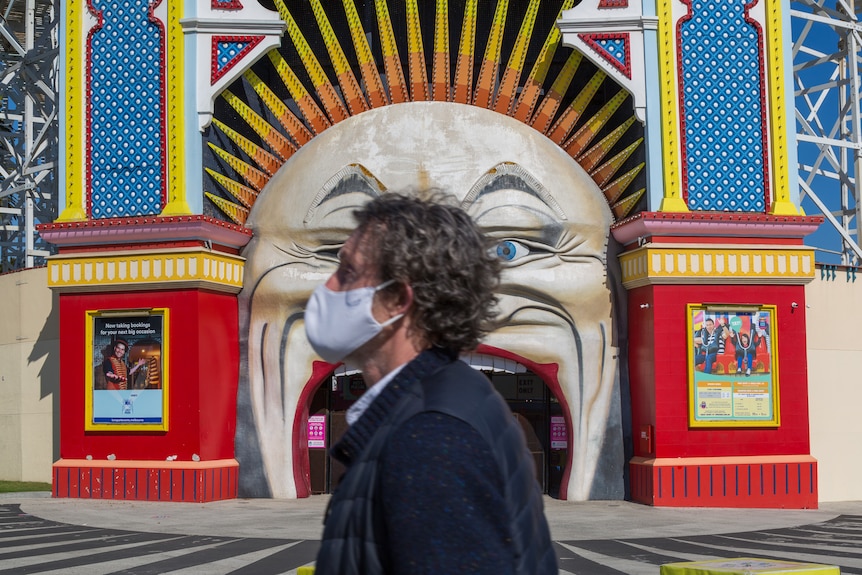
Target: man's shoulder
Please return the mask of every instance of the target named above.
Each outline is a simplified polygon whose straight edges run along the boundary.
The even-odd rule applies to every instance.
[[[447,406],[458,406],[467,403],[474,403],[494,394],[494,388],[488,378],[462,361],[456,360],[430,376],[423,379],[421,383],[426,409],[432,409]]]
[[[456,361],[421,382],[423,401],[422,411],[442,413],[463,420],[476,429],[488,441],[493,441],[493,437],[501,432],[506,427],[514,424],[511,412],[505,401],[485,375],[461,361]]]

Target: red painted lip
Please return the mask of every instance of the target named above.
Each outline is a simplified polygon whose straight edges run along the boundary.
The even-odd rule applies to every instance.
[[[307,441],[308,404],[319,386],[340,364],[331,364],[321,361],[313,361],[312,373],[304,386],[298,402],[297,412],[294,421],[293,435],[295,439],[293,453],[293,468],[297,497],[304,498],[311,495],[310,470]],[[477,353],[485,354],[515,361],[525,366],[541,378],[559,402],[562,408],[567,430],[573,430],[569,407],[562,392],[558,377],[559,367],[557,363],[541,364],[503,349],[482,344],[476,349]],[[567,455],[567,463],[561,479],[559,498],[563,500],[567,499],[567,488],[569,481],[573,452],[569,449]]]

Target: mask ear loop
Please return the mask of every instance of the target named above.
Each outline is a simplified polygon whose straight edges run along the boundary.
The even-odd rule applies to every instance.
[[[375,292],[379,291],[391,285],[397,281],[394,279],[390,279],[375,287]]]
[[[390,318],[384,322],[379,324],[381,328],[387,327],[405,316],[404,312]],[[394,278],[384,282],[375,288],[375,293],[397,282]]]

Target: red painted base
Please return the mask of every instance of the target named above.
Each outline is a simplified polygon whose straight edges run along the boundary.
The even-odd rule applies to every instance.
[[[237,483],[239,464],[235,459],[196,462],[188,461],[97,461],[82,459],[61,459],[53,465],[52,495],[58,498],[113,499],[184,502],[196,502],[200,503],[237,497]]]
[[[813,457],[807,455],[787,456],[715,457],[649,459],[637,456],[630,461],[632,501],[656,506],[679,507],[776,508],[816,509],[818,505],[817,492],[817,462]]]

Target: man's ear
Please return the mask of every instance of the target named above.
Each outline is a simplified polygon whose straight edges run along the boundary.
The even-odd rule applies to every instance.
[[[397,282],[397,296],[393,298],[394,310],[396,314],[407,314],[410,309],[413,305],[414,299],[414,292],[412,288],[409,284],[402,282]]]
[[[382,295],[381,302],[390,316],[400,315],[407,315],[414,302],[414,294],[412,286],[404,282],[398,281],[392,285],[387,287],[381,294]]]

